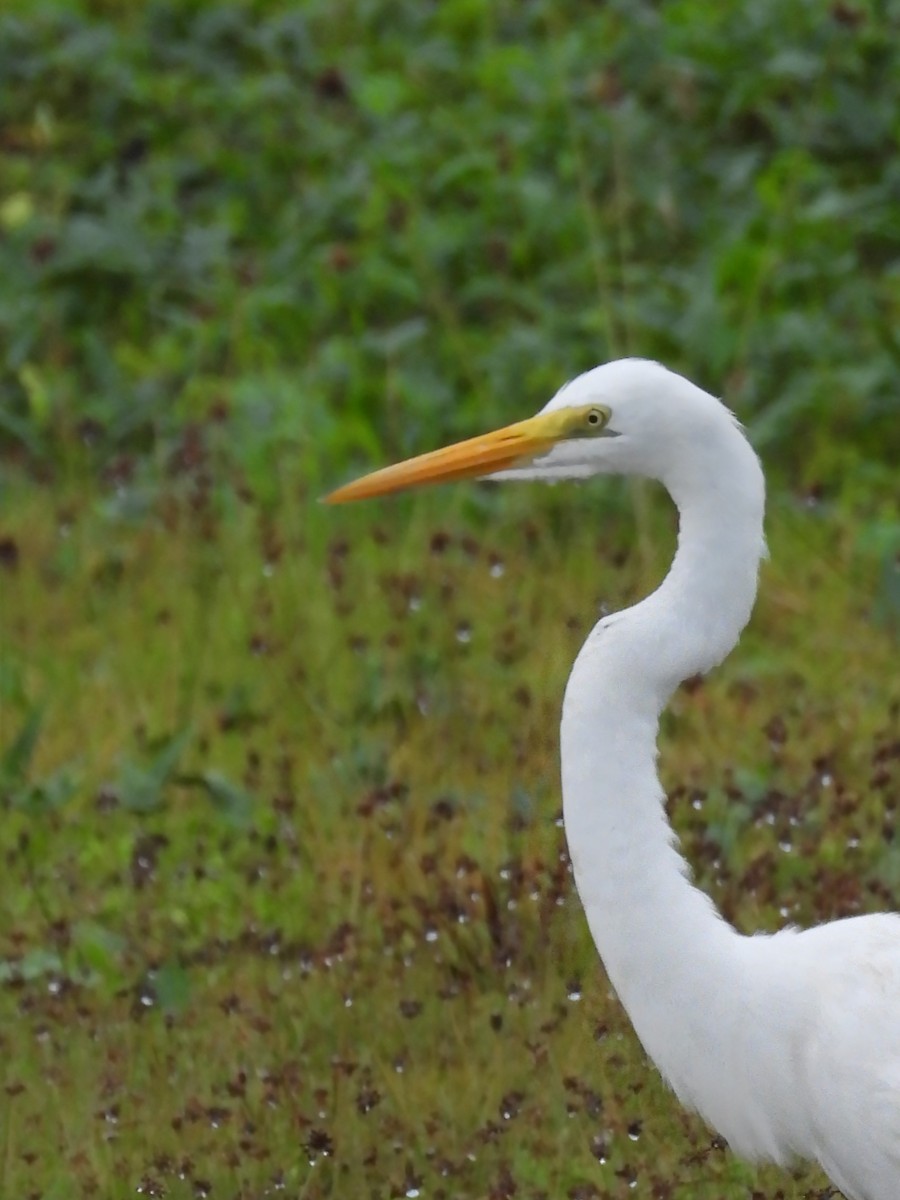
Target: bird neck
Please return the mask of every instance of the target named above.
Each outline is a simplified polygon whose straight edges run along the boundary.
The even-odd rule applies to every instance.
[[[693,886],[665,814],[664,797],[655,769],[659,715],[678,682],[717,664],[734,645],[752,610],[763,543],[764,484],[757,459],[737,428],[731,424],[724,454],[687,464],[680,475],[664,480],[680,511],[678,549],[669,574],[657,590],[635,607],[605,618],[594,628],[577,659],[566,690],[561,732],[564,817],[576,882],[593,936],[609,976],[646,1049],[684,1101],[704,1110],[696,1064],[715,1052],[717,1014],[726,1028],[727,1003],[741,987],[737,933],[719,917],[710,899]],[[675,1037],[673,1019],[684,1023]]]
[[[760,461],[735,426],[732,453],[717,461],[716,470],[707,472],[700,463],[695,470],[682,470],[665,481],[679,512],[678,546],[670,571],[657,591],[622,617],[633,651],[650,646],[664,651],[662,658],[647,668],[646,681],[657,683],[660,712],[674,688],[687,677],[708,672],[729,654],[750,617],[757,591],[759,565],[766,552],[763,526],[765,493]]]

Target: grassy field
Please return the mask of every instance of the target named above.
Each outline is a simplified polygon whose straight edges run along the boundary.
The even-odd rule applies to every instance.
[[[805,1197],[819,1195],[821,1177],[752,1170],[735,1162],[665,1091],[644,1059],[595,957],[568,873],[557,786],[557,713],[568,664],[600,605],[621,606],[655,583],[672,545],[670,513],[651,496],[637,530],[609,489],[442,493],[361,513],[319,509],[303,491],[266,519],[250,503],[215,512],[190,495],[135,523],[109,496],[21,494],[3,516],[4,708],[19,724],[6,757],[0,1046],[4,1063],[2,1193],[17,1196],[120,1195],[473,1196]],[[700,881],[741,928],[771,928],[892,905],[900,871],[893,835],[897,792],[900,684],[885,666],[896,652],[877,556],[860,549],[861,514],[780,505],[769,520],[773,554],[756,617],[737,654],[704,685],[680,692],[665,723],[664,771],[674,820]]]
[[[576,372],[625,352],[660,358],[727,399],[763,453],[773,487],[760,605],[738,652],[708,680],[680,690],[664,720],[662,766],[672,818],[701,884],[742,930],[898,907],[900,520],[897,504],[900,241],[896,148],[898,4],[615,0],[593,7],[564,0],[147,0],[6,0],[0,16],[0,1196],[437,1199],[811,1200],[827,1194],[823,1177],[744,1166],[678,1107],[646,1062],[597,960],[569,875],[558,788],[557,727],[563,685],[577,646],[600,612],[630,603],[659,581],[675,543],[672,512],[653,489],[599,484],[573,490],[458,488],[356,510],[324,510],[315,499],[357,469],[527,415]]]

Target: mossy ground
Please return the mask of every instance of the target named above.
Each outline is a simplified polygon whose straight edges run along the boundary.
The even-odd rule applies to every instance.
[[[600,606],[621,607],[655,584],[672,546],[672,519],[664,502],[642,495],[638,522],[604,489],[442,492],[364,512],[325,510],[296,492],[267,513],[239,500],[170,499],[134,525],[114,495],[16,490],[3,517],[3,668],[6,793],[2,826],[2,1190],[4,1195],[337,1196],[817,1197],[825,1180],[741,1165],[661,1086],[604,979],[568,873],[557,778],[557,713],[569,663]],[[662,765],[673,819],[700,882],[741,929],[771,928],[895,905],[900,860],[894,844],[900,737],[895,633],[879,610],[880,561],[859,548],[860,513],[775,504],[759,608],[739,649],[713,677],[679,691],[664,724]]]

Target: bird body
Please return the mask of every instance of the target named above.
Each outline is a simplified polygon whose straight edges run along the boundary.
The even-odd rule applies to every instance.
[[[658,589],[637,605],[598,621],[578,655],[566,688],[561,725],[562,790],[566,833],[578,892],[606,971],[647,1053],[684,1105],[697,1111],[741,1156],[784,1164],[796,1156],[817,1161],[849,1200],[896,1200],[900,1193],[900,917],[891,913],[857,917],[809,929],[745,936],[724,921],[708,897],[694,886],[667,819],[656,766],[659,717],[675,687],[686,678],[712,669],[731,651],[752,611],[764,542],[764,480],[759,461],[730,412],[715,398],[654,362],[623,360],[593,369],[562,389],[536,418],[379,472],[333,494],[337,502],[463,475],[530,479],[582,478],[601,473],[649,476],[664,483],[679,510],[678,548],[670,571]]]

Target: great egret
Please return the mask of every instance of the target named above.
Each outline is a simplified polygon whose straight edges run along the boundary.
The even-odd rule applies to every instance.
[[[639,604],[598,621],[578,654],[566,688],[560,729],[565,826],[577,888],[606,971],[645,1049],[683,1104],[699,1112],[741,1156],[785,1164],[795,1156],[816,1160],[850,1200],[896,1200],[900,1195],[900,916],[891,914],[860,916],[801,931],[789,927],[773,935],[743,936],[723,920],[708,897],[693,886],[667,818],[655,766],[659,716],[678,682],[716,666],[734,646],[753,609],[764,542],[764,479],[760,463],[731,413],[718,400],[655,362],[622,359],[590,370],[560,390],[538,416],[377,472],[331,493],[330,503],[373,497],[417,485],[466,477],[555,480],[613,473],[651,477],[664,483],[679,510],[678,547],[671,569],[659,588]]]

